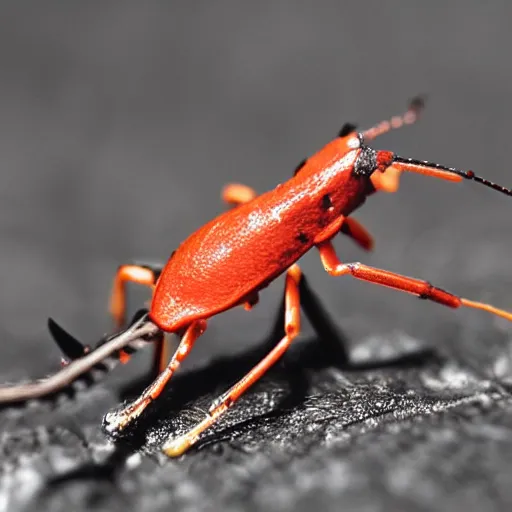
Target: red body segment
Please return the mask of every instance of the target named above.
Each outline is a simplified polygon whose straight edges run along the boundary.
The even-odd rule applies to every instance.
[[[363,202],[367,194],[372,191],[369,181],[354,175],[353,167],[360,150],[348,146],[358,139],[353,135],[335,139],[308,160],[294,177],[272,190],[220,215],[199,229],[184,241],[169,260],[156,286],[150,312],[151,320],[166,331],[176,331],[198,318],[206,318],[246,301],[284,271],[317,243],[322,234],[332,226],[338,230],[343,217],[348,215]]]

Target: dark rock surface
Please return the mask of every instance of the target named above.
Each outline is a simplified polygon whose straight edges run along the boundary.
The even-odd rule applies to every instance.
[[[58,368],[59,354],[44,328],[50,315],[88,342],[110,329],[104,309],[115,266],[133,258],[164,259],[187,234],[221,210],[218,195],[224,181],[241,181],[263,191],[288,177],[298,161],[324,144],[348,120],[367,126],[400,110],[414,93],[429,93],[430,102],[420,125],[385,136],[377,145],[410,156],[475,170],[496,182],[511,186],[510,143],[512,72],[509,62],[511,8],[506,2],[488,5],[475,1],[420,4],[397,2],[331,3],[305,5],[297,2],[206,2],[176,6],[135,2],[3,4],[0,8],[0,270],[1,380],[5,383],[40,377]],[[179,376],[121,443],[111,444],[100,429],[103,414],[140,386],[150,358],[144,353],[100,383],[53,400],[0,409],[0,511],[38,510],[452,510],[457,511],[510,510],[512,503],[512,352],[510,323],[479,312],[452,311],[383,289],[325,275],[315,253],[302,262],[309,281],[342,332],[343,341],[317,338],[305,320],[303,333],[282,362],[182,459],[165,462],[156,450],[165,437],[181,433],[203,415],[204,409],[268,348],[268,337],[281,296],[282,281],[270,286],[253,312],[232,311],[215,319]],[[477,185],[456,186],[407,175],[398,194],[371,199],[358,216],[375,233],[377,250],[367,256],[344,240],[335,241],[341,257],[424,278],[468,297],[511,309],[511,201]],[[350,363],[338,363],[340,342],[349,349]],[[147,296],[134,289],[133,307]]]

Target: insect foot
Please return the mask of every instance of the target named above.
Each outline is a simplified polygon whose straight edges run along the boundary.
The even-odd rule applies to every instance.
[[[185,435],[184,435],[166,443],[163,447],[163,451],[168,457],[173,458],[178,457],[182,455],[191,447],[195,440],[192,439]]]
[[[140,416],[145,407],[141,404],[132,404],[132,405],[120,410],[109,411],[103,418],[102,426],[103,430],[114,437],[122,432],[126,427]]]

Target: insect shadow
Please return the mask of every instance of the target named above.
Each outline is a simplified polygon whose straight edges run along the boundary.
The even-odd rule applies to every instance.
[[[118,474],[122,471],[129,456],[138,451],[153,452],[166,437],[183,433],[194,423],[202,418],[212,399],[231,385],[258,362],[284,335],[282,322],[284,306],[282,304],[272,330],[263,343],[240,354],[225,356],[214,360],[205,367],[176,375],[161,396],[146,409],[142,416],[125,430],[116,440],[114,452],[102,463],[87,463],[70,471],[51,478],[47,482],[44,494],[51,493],[71,481],[94,480],[114,483]],[[440,359],[434,349],[424,348],[378,361],[351,362],[347,350],[347,338],[316,301],[313,307],[307,307],[309,320],[317,333],[316,337],[296,341],[283,358],[269,373],[264,382],[287,390],[271,411],[248,417],[242,406],[234,425],[226,427],[216,432],[211,433],[190,450],[190,454],[207,447],[211,447],[230,439],[235,430],[250,429],[254,421],[277,417],[304,403],[311,386],[311,376],[327,368],[334,368],[344,372],[361,372],[377,370],[418,368]],[[151,376],[145,376],[132,382],[120,390],[120,399],[125,400],[137,395],[151,382]],[[147,432],[157,430],[160,437],[153,446],[148,441]]]
[[[174,376],[165,390],[146,410],[140,418],[115,438],[118,443],[129,446],[135,450],[144,449],[151,451],[158,447],[159,438],[148,443],[148,432],[158,432],[157,438],[184,434],[196,422],[202,420],[212,401],[245,374],[267,354],[284,335],[283,323],[284,302],[280,308],[270,334],[263,343],[240,354],[221,357],[210,362],[207,366]],[[258,388],[265,387],[271,390],[284,390],[271,412],[263,413],[265,417],[280,415],[303,404],[311,388],[311,377],[325,369],[332,368],[348,373],[366,372],[376,370],[413,368],[422,366],[440,358],[432,348],[420,348],[385,359],[351,362],[347,349],[349,345],[347,337],[332,320],[311,291],[307,288],[306,301],[302,304],[308,318],[316,333],[315,337],[295,341],[279,363],[267,374]],[[148,375],[122,388],[120,395],[121,400],[130,399],[138,395],[152,381]],[[237,430],[250,427],[251,422],[256,419],[253,411],[248,414],[241,403],[232,407]],[[227,438],[232,427],[226,427],[207,436],[191,450],[198,450],[206,443],[210,445]],[[251,403],[251,392],[247,392],[245,403]],[[304,279],[302,292],[309,286]]]

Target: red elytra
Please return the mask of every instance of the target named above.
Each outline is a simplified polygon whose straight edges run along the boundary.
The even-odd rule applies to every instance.
[[[369,180],[356,178],[351,171],[361,149],[348,149],[347,144],[352,138],[346,137],[332,142],[323,150],[322,158],[311,158],[296,176],[272,190],[217,217],[200,228],[181,244],[165,266],[157,283],[149,315],[152,321],[165,331],[175,331],[200,318],[206,318],[239,304],[250,302],[256,293],[282,273],[315,245],[333,236],[342,227],[341,219],[348,216],[363,200],[372,189]]]

